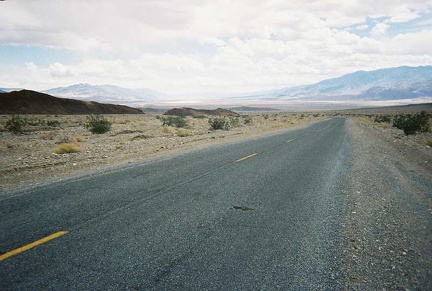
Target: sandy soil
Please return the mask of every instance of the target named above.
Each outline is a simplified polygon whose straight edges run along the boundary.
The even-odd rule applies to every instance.
[[[162,126],[162,122],[157,115],[107,115],[108,120],[113,124],[110,132],[103,134],[92,134],[83,126],[87,116],[51,116],[47,115],[27,116],[35,120],[40,119],[46,121],[55,120],[60,122],[60,127],[27,126],[24,133],[16,135],[8,132],[2,127],[0,135],[0,191],[31,186],[39,183],[102,169],[113,166],[135,162],[162,155],[223,142],[257,136],[288,129],[302,126],[328,118],[326,114],[304,114],[278,113],[252,113],[248,115],[251,119],[250,123],[244,124],[248,116],[244,115],[238,119],[238,123],[229,130],[211,130],[207,118],[197,118],[187,117],[188,125],[183,129]],[[54,154],[53,149],[61,143],[77,143],[82,151],[78,153]],[[4,125],[11,116],[1,116],[0,124]]]

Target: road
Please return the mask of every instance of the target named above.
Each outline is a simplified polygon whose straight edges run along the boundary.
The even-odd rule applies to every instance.
[[[156,159],[144,164],[120,168],[107,172],[42,186],[20,192],[0,193],[0,282],[0,290],[48,290],[155,290],[290,289],[338,289],[343,279],[339,266],[341,259],[339,232],[345,167],[344,159],[349,148],[344,119],[335,118],[318,123],[306,128],[202,149]]]

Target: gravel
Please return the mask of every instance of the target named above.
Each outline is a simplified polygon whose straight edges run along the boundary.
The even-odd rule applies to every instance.
[[[430,166],[432,161],[430,148],[418,143],[412,143],[412,138],[401,137],[395,140],[395,135],[401,134],[393,129],[373,126],[368,122],[351,119],[347,122],[353,154],[348,159],[348,183],[343,190],[346,205],[343,232],[345,239],[345,248],[343,260],[346,276],[346,288],[352,290],[432,290],[432,227],[431,204],[432,183]]]

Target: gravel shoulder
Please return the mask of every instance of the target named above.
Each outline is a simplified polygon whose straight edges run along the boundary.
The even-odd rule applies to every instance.
[[[346,289],[355,290],[432,290],[432,218],[431,206],[432,190],[432,149],[418,141],[431,136],[405,137],[402,132],[389,126],[377,125],[368,120],[356,119],[349,119],[347,123],[352,153],[348,160],[348,182],[343,190],[346,208],[343,223],[343,234],[346,243],[343,261],[346,277]]]

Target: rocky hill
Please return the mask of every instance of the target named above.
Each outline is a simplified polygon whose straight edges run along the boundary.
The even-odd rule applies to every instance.
[[[175,108],[168,111],[164,113],[164,115],[185,116],[196,116],[205,115],[224,116],[239,116],[239,114],[230,110],[220,108],[213,110],[196,109],[183,107],[184,108]]]
[[[142,114],[143,112],[138,109],[126,106],[120,105],[106,104],[94,102],[82,101],[71,99],[58,98],[50,95],[34,91],[26,90],[22,90],[20,91],[14,91],[7,93],[0,93],[0,114],[48,114],[67,115],[90,114]]]

